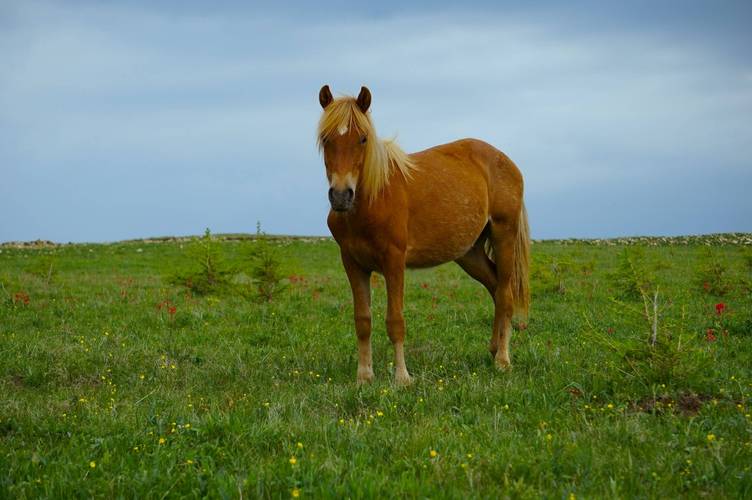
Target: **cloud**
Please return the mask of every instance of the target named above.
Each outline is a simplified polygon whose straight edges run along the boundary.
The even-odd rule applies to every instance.
[[[535,237],[604,236],[647,231],[654,233],[707,232],[729,227],[749,231],[752,202],[720,196],[711,213],[697,213],[692,201],[702,198],[709,182],[731,187],[750,183],[752,89],[750,57],[720,50],[724,45],[686,36],[682,28],[641,30],[625,24],[607,33],[533,11],[459,13],[448,8],[383,15],[335,16],[242,8],[232,5],[209,13],[194,6],[179,10],[144,4],[121,6],[81,3],[73,7],[24,2],[10,5],[9,27],[0,34],[0,44],[9,70],[0,74],[0,160],[6,181],[0,188],[0,210],[19,214],[0,225],[0,240],[42,238],[97,240],[182,232],[199,232],[207,224],[215,230],[251,231],[259,218],[268,231],[326,235],[323,168],[312,137],[319,111],[316,95],[321,84],[330,83],[335,91],[355,93],[364,82],[372,89],[375,126],[385,137],[395,133],[408,151],[467,136],[480,137],[507,152],[524,171]],[[646,225],[643,211],[675,214]],[[165,220],[149,216],[154,213],[170,214]],[[628,209],[639,199],[640,211]]]

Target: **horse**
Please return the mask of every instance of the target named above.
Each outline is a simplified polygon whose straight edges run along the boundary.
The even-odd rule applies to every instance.
[[[454,261],[468,274],[484,286],[494,302],[495,310],[489,349],[498,369],[505,370],[511,367],[509,347],[513,314],[526,315],[529,307],[529,228],[523,197],[523,179],[520,170],[505,154],[485,142],[475,139],[463,139],[407,155],[394,140],[379,140],[370,116],[371,92],[363,86],[357,98],[350,96],[334,98],[327,84],[319,91],[319,101],[323,111],[318,124],[318,146],[323,158],[329,183],[328,198],[330,203],[327,224],[340,249],[341,260],[351,287],[358,352],[357,384],[371,382],[374,378],[371,349],[371,304],[370,279],[373,271],[384,275],[387,292],[386,330],[394,349],[395,384],[405,386],[412,382],[404,358],[405,321],[403,315],[404,275],[406,268],[427,268]]]

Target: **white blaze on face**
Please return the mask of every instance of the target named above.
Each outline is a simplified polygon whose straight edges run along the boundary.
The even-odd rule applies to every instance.
[[[348,127],[347,125],[343,125],[338,128],[338,133],[341,135],[345,135],[348,131]]]
[[[336,173],[332,174],[330,182],[330,187],[338,191],[342,191],[348,188],[352,189],[354,193],[356,186],[357,182],[357,178],[350,172],[342,176]]]

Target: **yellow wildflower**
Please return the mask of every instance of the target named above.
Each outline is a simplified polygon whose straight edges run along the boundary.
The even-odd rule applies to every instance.
[[[296,488],[294,488],[291,493],[291,495],[293,498],[297,498],[299,497],[301,492],[300,489]]]
[[[714,441],[716,438],[717,437],[713,434],[711,433],[707,435],[707,441],[710,442]]]
[[[159,444],[161,445],[165,443],[166,441],[167,440],[163,437],[160,437],[159,440]]]
[[[433,458],[437,457],[438,453],[437,451],[432,449],[429,454],[430,454],[430,457]]]
[[[295,456],[293,456],[289,459],[289,463],[292,465],[295,465],[297,462],[297,460]]]
[[[95,468],[96,466],[96,462],[94,461],[90,461],[89,465],[91,468]]]

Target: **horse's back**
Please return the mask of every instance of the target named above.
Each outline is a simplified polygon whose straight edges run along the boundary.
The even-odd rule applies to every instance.
[[[464,139],[437,146],[409,155],[416,165],[411,179],[407,184],[409,210],[408,227],[408,265],[416,267],[430,266],[456,259],[465,254],[474,243],[491,217],[504,216],[501,212],[507,213],[507,207],[498,201],[500,196],[517,197],[517,188],[521,189],[521,177],[514,163],[500,151],[487,143],[474,139]]]

